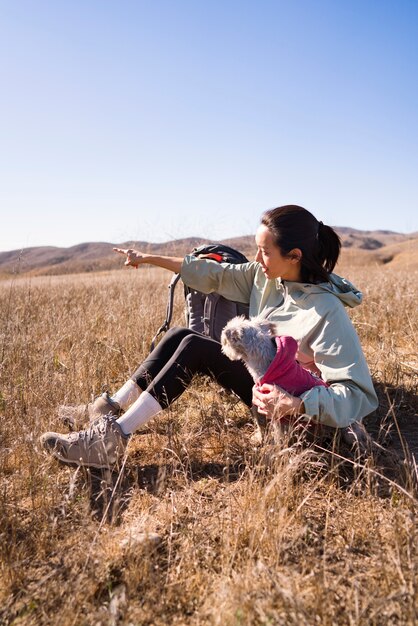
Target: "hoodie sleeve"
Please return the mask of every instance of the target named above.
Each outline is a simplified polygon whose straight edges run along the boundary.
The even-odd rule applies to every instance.
[[[207,259],[200,259],[191,255],[187,255],[183,261],[180,273],[182,279],[185,284],[193,289],[206,293],[216,292],[228,299],[247,304],[249,303],[257,266],[255,262],[240,264],[219,263],[213,260]]]
[[[311,342],[312,349],[315,363],[320,371],[322,379],[328,383],[329,387],[317,386],[300,395],[305,407],[305,413],[315,421],[337,428],[345,427],[355,421],[360,420],[377,408],[378,403],[367,364],[356,332],[343,306],[341,305],[332,309],[326,316],[321,318],[319,325],[315,330],[315,337]]]

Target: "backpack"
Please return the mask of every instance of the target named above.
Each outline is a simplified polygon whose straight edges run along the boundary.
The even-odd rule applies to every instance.
[[[204,294],[185,285],[184,289],[186,326],[191,329],[220,342],[221,332],[229,320],[238,315],[243,315],[248,318],[249,314],[249,305],[228,300],[217,293]],[[237,250],[223,244],[206,244],[193,249],[192,254],[196,256],[203,256],[224,263],[240,264],[249,262],[247,258]],[[173,310],[174,290],[180,278],[180,274],[175,274],[168,287],[169,290],[165,321],[157,332],[152,341],[150,351],[154,349],[156,341],[160,334],[166,332],[170,326]]]

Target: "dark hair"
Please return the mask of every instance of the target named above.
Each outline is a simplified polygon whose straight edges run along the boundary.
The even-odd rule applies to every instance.
[[[302,251],[301,268],[302,281],[312,283],[325,282],[329,280],[329,275],[334,268],[339,257],[341,246],[341,240],[335,231],[330,227],[317,220],[308,210],[296,205],[285,205],[265,212],[262,217],[261,223],[269,229],[273,236],[275,243],[285,257],[293,248],[298,248]]]

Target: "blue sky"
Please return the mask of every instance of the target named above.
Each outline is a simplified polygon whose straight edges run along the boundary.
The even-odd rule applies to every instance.
[[[302,204],[326,223],[365,229],[388,229],[404,232],[418,231],[418,1],[297,0],[289,1],[83,0],[0,1],[0,215],[0,251],[38,245],[68,246],[84,241],[165,240],[194,235],[215,239],[254,232],[263,210],[285,203]]]

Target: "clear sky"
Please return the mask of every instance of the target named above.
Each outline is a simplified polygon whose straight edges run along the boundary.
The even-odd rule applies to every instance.
[[[263,210],[285,203],[302,204],[326,223],[365,229],[388,229],[404,232],[418,231],[418,0],[147,0],[0,0],[0,251],[38,245],[67,246],[86,241],[165,240],[194,235],[215,239],[253,233]]]

